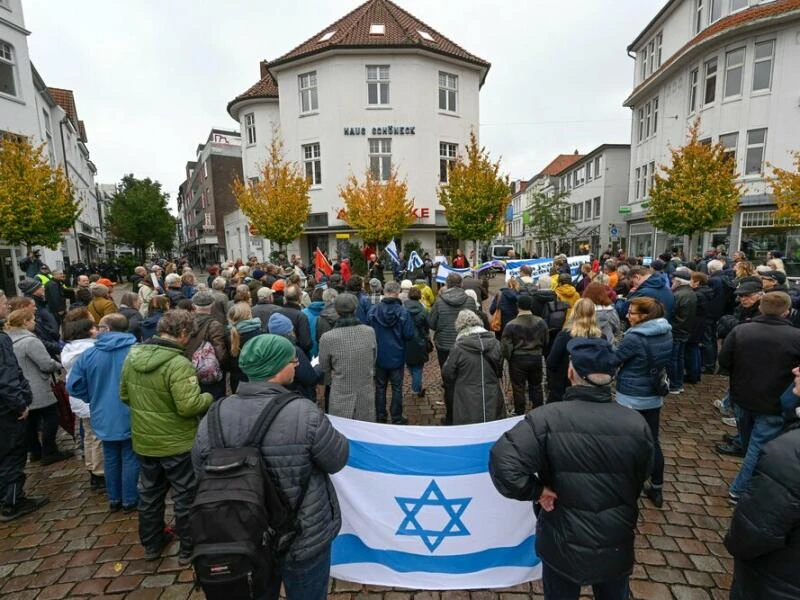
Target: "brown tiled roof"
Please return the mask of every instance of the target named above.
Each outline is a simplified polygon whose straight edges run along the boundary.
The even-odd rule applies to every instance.
[[[767,4],[754,6],[746,10],[742,10],[723,18],[706,28],[685,44],[666,61],[647,79],[638,85],[625,101],[624,105],[628,105],[632,97],[636,95],[639,91],[647,86],[659,75],[669,68],[693,48],[702,42],[725,32],[756,21],[777,17],[793,11],[800,11],[800,0],[777,0]]]
[[[73,91],[59,88],[47,87],[48,91],[55,101],[66,113],[76,131],[79,131],[79,122],[75,100]]]
[[[565,170],[584,157],[586,155],[580,154],[560,154],[543,169],[538,175],[546,175],[551,176],[556,175]]]
[[[319,32],[286,54],[270,62],[270,67],[290,62],[299,58],[336,48],[421,48],[460,59],[480,66],[488,70],[490,63],[470,53],[389,0],[369,0],[334,23]],[[370,35],[371,24],[384,24],[386,33],[382,35]],[[320,41],[321,36],[329,32],[336,32],[328,41]],[[418,31],[428,32],[434,41],[425,40]]]
[[[247,90],[230,101],[227,106],[227,110],[229,114],[233,105],[242,100],[258,98],[278,98],[279,96],[277,83],[267,69],[267,62],[262,60],[260,64],[262,76],[258,82]]]
[[[88,137],[87,139],[85,124],[83,120],[79,120],[78,127],[80,138],[84,143],[88,143]]]

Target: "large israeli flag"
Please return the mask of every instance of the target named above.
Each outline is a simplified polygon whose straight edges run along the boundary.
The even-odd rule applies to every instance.
[[[540,561],[535,552],[535,520],[530,503],[506,499],[495,490],[488,473],[488,458],[493,442],[520,420],[516,418],[475,425],[448,427],[405,427],[381,425],[331,417],[334,426],[350,440],[350,454],[347,467],[332,477],[341,507],[342,528],[332,547],[331,575],[336,578],[360,583],[434,590],[508,587],[541,577]]]
[[[552,267],[553,263],[553,258],[540,258],[538,259],[527,259],[511,261],[506,261],[506,282],[512,277],[518,277],[520,267],[526,265],[531,267],[533,280],[537,280],[540,276],[548,273]],[[567,259],[573,279],[577,276],[582,263],[590,262],[590,255],[569,256]]]
[[[468,267],[464,268],[456,268],[441,264],[437,268],[435,281],[439,283],[444,284],[448,275],[451,273],[455,273],[461,275],[462,277],[472,277],[473,273],[472,269]]]

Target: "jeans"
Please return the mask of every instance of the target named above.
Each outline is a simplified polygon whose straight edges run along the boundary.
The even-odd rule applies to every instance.
[[[37,409],[30,410],[26,420],[27,426],[27,434],[28,450],[32,456],[39,458],[53,455],[58,453],[58,448],[56,444],[56,437],[58,426],[58,415],[56,403],[52,405]],[[41,443],[39,436],[39,429],[41,425]]]
[[[580,595],[581,586],[563,577],[543,562],[542,576],[545,600],[577,600]],[[628,575],[618,579],[592,585],[593,592],[595,600],[629,600],[629,580]]]
[[[702,343],[703,355],[703,368],[714,370],[716,366],[717,356],[717,340],[716,335],[717,321],[713,320],[707,319],[703,331]]]
[[[385,421],[386,417],[386,399],[387,385],[391,382],[392,392],[390,411],[392,423],[398,423],[402,420],[403,414],[403,387],[404,367],[390,369],[386,369],[375,366],[375,401],[377,422]]]
[[[509,362],[509,375],[512,387],[515,415],[525,415],[526,404],[525,389],[527,382],[528,390],[528,397],[533,408],[543,405],[542,370],[542,359],[541,355],[512,358]]]
[[[446,412],[445,419],[445,425],[452,425],[453,421],[453,409],[454,391],[452,387],[443,382],[444,398]],[[441,371],[449,355],[450,350],[436,348],[438,363]]]
[[[684,365],[686,374],[685,381],[691,383],[698,383],[701,381],[702,367],[702,356],[700,344],[695,342],[687,342],[686,344]]]
[[[121,503],[125,506],[132,506],[138,504],[138,485],[140,468],[139,459],[133,450],[131,439],[117,441],[103,441],[103,453],[105,461],[105,467],[106,489],[109,501],[113,503]]]
[[[324,550],[314,557],[300,561],[282,563],[276,576],[268,582],[266,594],[260,600],[278,600],[282,582],[286,595],[286,600],[326,600],[330,569],[331,552],[330,543]]]
[[[139,531],[141,543],[146,548],[158,546],[163,538],[165,503],[166,492],[171,488],[174,505],[175,523],[175,530],[181,542],[181,551],[193,549],[188,520],[189,510],[194,499],[196,484],[195,474],[191,463],[191,453],[187,453],[166,457],[152,457],[140,456]]]
[[[637,411],[642,415],[650,428],[654,444],[654,459],[653,468],[651,474],[651,486],[658,488],[663,486],[664,463],[664,459],[659,439],[659,424],[661,408],[650,409]]]
[[[408,370],[411,376],[411,391],[418,395],[422,392],[423,374],[423,365],[407,365]]]
[[[26,478],[24,470],[27,458],[27,428],[25,420],[18,420],[16,415],[0,415],[0,504],[14,505],[25,497],[23,489]]]
[[[763,446],[780,434],[783,429],[784,421],[782,415],[772,415],[758,414],[734,404],[733,406],[741,441],[746,453],[739,471],[730,488],[730,493],[736,496],[741,496],[749,487],[752,476]]]
[[[669,386],[670,390],[679,390],[683,387],[686,341],[675,340],[673,339],[671,359],[669,366],[668,375],[670,382]]]

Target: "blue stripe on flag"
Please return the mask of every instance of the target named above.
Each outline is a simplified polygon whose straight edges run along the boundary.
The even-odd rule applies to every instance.
[[[348,466],[361,470],[400,475],[437,476],[468,475],[488,472],[489,453],[494,442],[454,446],[403,446],[350,440]]]
[[[333,541],[331,565],[370,563],[383,565],[397,572],[417,572],[459,574],[472,573],[498,567],[534,567],[541,561],[535,551],[535,536],[530,536],[514,547],[498,547],[461,555],[424,555],[392,550],[372,549],[359,538],[352,534],[341,534]]]

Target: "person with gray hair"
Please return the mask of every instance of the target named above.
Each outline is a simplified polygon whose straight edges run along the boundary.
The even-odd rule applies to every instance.
[[[311,337],[310,327],[307,315],[302,312],[303,308],[300,303],[301,295],[300,286],[293,284],[286,287],[284,295],[284,304],[279,308],[278,312],[288,317],[292,323],[294,330],[297,345],[308,355],[313,345]]]
[[[124,292],[120,301],[119,312],[128,319],[128,331],[140,342],[142,337],[141,324],[143,319],[140,310],[140,302],[139,297],[136,293],[130,292]]]
[[[323,334],[332,329],[339,317],[334,305],[336,299],[339,294],[338,291],[332,288],[328,288],[323,291],[322,298],[325,306],[320,313],[317,321],[316,330],[316,340],[318,345]]]
[[[110,291],[107,286],[100,284],[95,284],[91,287],[92,299],[88,306],[88,309],[93,319],[97,324],[104,316],[117,312],[117,307],[110,296]]]
[[[697,296],[691,285],[691,272],[686,268],[682,267],[675,270],[671,286],[674,299],[673,316],[671,321],[673,342],[671,359],[668,371],[669,381],[669,393],[678,395],[684,391],[683,382],[684,382],[686,345],[695,328],[697,308]]]
[[[268,331],[267,325],[270,317],[273,313],[278,312],[279,306],[273,303],[273,290],[265,286],[259,287],[256,294],[257,298],[257,302],[252,308],[253,317],[257,317],[261,320],[264,332]]]
[[[204,347],[207,343],[213,351],[214,357],[217,361],[216,368],[219,377],[217,381],[205,381],[202,373],[197,373],[201,391],[210,393],[216,400],[224,396],[226,391],[225,378],[222,367],[227,359],[227,351],[224,328],[213,316],[214,295],[210,292],[202,292],[198,291],[193,296],[191,301],[194,307],[192,328],[187,342],[184,349],[184,356],[192,362],[197,351],[203,352]],[[214,369],[213,360],[209,354],[207,362]],[[209,378],[216,379],[217,375]]]
[[[500,384],[502,374],[503,360],[501,345],[492,332],[487,331],[482,325],[481,320],[475,312],[467,309],[459,311],[453,325],[457,333],[456,340],[442,369],[442,376],[447,386],[453,390],[452,424],[459,425],[485,422],[504,418],[506,414],[503,394]]]
[[[185,297],[181,290],[181,276],[175,273],[170,273],[165,276],[164,283],[166,290],[165,295],[170,299],[170,308],[176,308],[179,301]]]

